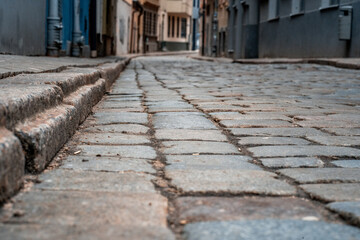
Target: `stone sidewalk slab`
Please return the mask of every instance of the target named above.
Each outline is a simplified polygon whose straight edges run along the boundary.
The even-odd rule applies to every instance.
[[[330,162],[336,166],[346,168],[360,168],[360,160],[339,160],[335,161]]]
[[[360,184],[358,183],[334,183],[330,184],[310,184],[300,185],[300,187],[314,198],[329,202],[334,201],[360,201]]]
[[[322,145],[342,146],[360,146],[360,136],[309,136],[306,138]]]
[[[353,202],[337,202],[331,203],[326,205],[327,208],[338,213],[345,218],[350,220],[353,223],[359,225],[360,223],[360,201],[357,201]]]
[[[137,159],[114,157],[105,157],[83,156],[69,156],[64,159],[60,168],[63,169],[69,169],[79,171],[83,171],[116,172],[125,172],[129,171],[136,172],[150,173],[155,174],[156,172],[150,163],[145,159]]]
[[[149,130],[149,128],[145,126],[138,124],[113,124],[109,125],[99,125],[92,127],[88,127],[81,130],[85,132],[100,133],[108,132],[113,133],[119,133],[138,134],[146,134]]]
[[[291,127],[295,126],[293,124],[286,121],[278,120],[258,119],[253,119],[249,120],[223,120],[219,122],[227,128],[251,128],[264,127],[262,128],[269,127],[273,128],[286,127]]]
[[[122,112],[118,113],[114,112],[104,112],[100,113],[95,113],[93,116],[95,119],[96,124],[113,124],[126,123],[145,124],[148,122],[146,113],[142,113]]]
[[[267,219],[293,219],[304,220],[309,219],[326,220],[323,216],[323,211],[318,208],[308,200],[298,198],[280,197],[225,197],[180,197],[175,200],[176,214],[178,221],[187,223],[209,221],[221,221],[244,220]]]
[[[271,136],[276,137],[274,136],[285,137],[297,137],[316,136],[321,136],[326,135],[324,136],[329,136],[329,134],[320,131],[314,128],[230,128],[231,133],[237,136]]]
[[[50,190],[57,190],[55,191],[64,190],[81,191],[104,192],[138,193],[155,193],[154,185],[150,182],[154,177],[148,174],[128,172],[123,173],[101,172],[66,170],[59,169],[42,174],[39,179],[42,183],[35,185],[35,189]]]
[[[151,142],[150,141],[146,136],[136,135],[117,133],[83,133],[74,136],[73,139],[81,144],[90,144],[111,145],[125,145],[144,144],[148,144]]]
[[[155,159],[157,155],[155,151],[152,147],[148,146],[135,145],[131,146],[113,146],[109,145],[105,146],[97,145],[79,145],[75,147],[80,151],[82,156],[94,156],[103,157],[101,156],[110,157],[115,157],[132,158]]]
[[[221,239],[234,240],[242,239],[251,240],[256,240],[260,239],[267,240],[271,240],[275,239],[280,240],[297,240],[301,239],[312,240],[320,240],[324,239],[333,240],[356,240],[360,239],[360,230],[357,228],[349,226],[337,224],[333,224],[324,222],[292,220],[283,220],[268,219],[264,220],[235,221],[221,222],[209,222],[193,223],[185,226],[184,231],[184,238],[188,240],[223,240]]]
[[[239,154],[239,152],[237,148],[230,144],[225,142],[219,142],[199,141],[165,141],[161,143],[164,145],[163,153],[166,154],[201,154],[199,153],[206,154]]]
[[[171,179],[171,184],[185,193],[204,193],[208,192],[217,193],[223,193],[238,194],[242,193],[253,194],[280,195],[291,195],[296,193],[295,188],[283,181],[275,179],[275,174],[263,171],[249,170],[198,170],[189,169],[185,170],[169,170],[165,173],[167,178]]]
[[[300,138],[288,137],[241,137],[239,141],[237,142],[241,145],[305,145],[310,144],[310,142],[306,140]]]
[[[311,157],[290,157],[286,158],[263,158],[259,159],[264,166],[272,168],[290,168],[309,167],[322,167],[324,166],[324,162],[319,159]]]
[[[153,115],[153,124],[156,129],[217,129],[211,121],[204,117],[204,114],[196,112],[171,112],[167,113],[157,113]]]

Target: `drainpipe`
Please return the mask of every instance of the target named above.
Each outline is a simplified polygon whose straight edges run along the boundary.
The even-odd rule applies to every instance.
[[[61,39],[61,31],[63,27],[59,17],[58,14],[58,0],[50,0],[49,3],[49,15],[47,19],[48,27],[48,34],[47,55],[50,56],[58,56],[59,54],[59,50],[61,47],[62,42]]]
[[[73,56],[80,56],[80,45],[84,44],[83,43],[83,38],[80,28],[80,0],[74,0],[74,20],[73,24],[74,24],[73,34],[72,53]]]

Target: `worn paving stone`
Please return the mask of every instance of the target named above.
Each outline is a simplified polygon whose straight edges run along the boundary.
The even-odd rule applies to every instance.
[[[256,157],[281,157],[304,156],[339,156],[360,157],[360,150],[358,149],[348,147],[326,146],[316,146],[312,145],[306,146],[300,146],[302,145],[294,146],[289,145],[287,146],[266,146],[252,147],[248,149]]]
[[[327,208],[338,213],[345,218],[350,220],[353,223],[359,225],[360,223],[360,201],[357,201],[353,202],[337,202],[331,203],[326,205]]]
[[[258,119],[252,119],[248,120],[247,119],[243,120],[223,120],[219,122],[227,128],[232,128],[236,127],[243,128],[265,127],[271,127],[275,128],[282,127],[291,127],[294,125],[286,121],[278,120]]]
[[[223,142],[227,140],[226,136],[221,133],[221,131],[217,130],[202,130],[182,129],[159,129],[157,130],[156,131],[155,136],[157,139],[184,140],[193,140],[214,141],[219,141]]]
[[[184,229],[184,237],[188,240],[223,240],[221,239],[234,240],[242,239],[251,240],[256,240],[260,239],[269,240],[273,239],[284,240],[297,240],[301,239],[312,240],[319,240],[323,239],[334,240],[353,240],[360,239],[360,230],[357,228],[345,225],[322,222],[294,220],[285,220],[267,219],[265,220],[231,221],[225,222],[206,222],[194,223],[186,225]]]
[[[316,136],[324,136],[322,135],[328,136],[329,134],[320,131],[314,128],[232,128],[228,130],[230,130],[232,134],[239,136],[266,136],[293,137],[297,137]]]
[[[154,149],[152,147],[148,146],[115,146],[87,145],[80,145],[76,146],[81,152],[80,154],[83,156],[104,156],[111,157],[111,156],[127,158],[136,158],[155,159],[156,157],[156,153]]]
[[[312,141],[316,142],[323,145],[327,145],[344,146],[360,146],[360,137],[358,136],[308,136],[307,138]]]
[[[312,184],[300,185],[300,187],[314,198],[329,202],[334,201],[360,201],[360,184],[358,183],[335,183],[331,184]]]
[[[265,219],[269,218],[278,219],[307,219],[311,217],[320,220],[325,220],[320,210],[308,200],[296,198],[284,197],[281,198],[267,197],[187,197],[180,197],[175,200],[176,216],[179,222],[185,222],[189,223],[203,221],[220,221],[243,220]]]
[[[236,147],[228,143],[220,142],[195,141],[165,141],[161,143],[165,146],[164,147],[163,153],[168,154],[185,154],[202,153],[225,154],[238,154],[239,152]]]
[[[117,133],[84,133],[77,135],[73,138],[81,144],[91,144],[112,145],[122,145],[141,144],[145,144],[150,143],[150,140],[145,136],[127,134]]]
[[[324,130],[329,132],[332,133],[339,135],[348,136],[360,136],[360,128],[324,128]]]
[[[330,162],[336,166],[346,168],[360,168],[360,160],[339,160],[335,161]]]
[[[245,114],[243,114],[236,112],[214,112],[209,114],[211,115],[211,116],[219,120],[250,120],[259,119],[278,120],[282,120],[289,121],[292,119],[284,115],[278,113],[264,112],[255,112],[253,113],[249,112]]]
[[[151,193],[130,193],[108,192],[101,192],[101,195],[97,192],[57,191],[34,191],[24,193],[13,199],[13,203],[11,209],[4,210],[5,214],[11,217],[5,221],[15,223],[20,223],[24,222],[36,224],[76,225],[76,224],[97,226],[105,224],[127,226],[131,227],[132,225],[141,226],[157,226],[166,227],[167,207],[167,199],[159,194]],[[24,214],[16,218],[13,216],[13,212],[21,212]]]
[[[322,182],[320,183],[336,181],[345,182],[360,182],[360,169],[340,168],[321,168],[305,169],[297,168],[295,169],[287,169],[279,170],[278,172],[291,178],[300,183],[317,183]]]
[[[174,170],[178,169],[181,170],[192,169],[205,170],[205,169],[209,170],[238,169],[257,170],[261,170],[261,168],[252,163],[247,162],[247,160],[251,160],[251,158],[246,156],[232,155],[173,155],[167,155],[166,158],[168,164],[171,164],[166,166],[166,170]]]
[[[237,142],[241,145],[305,145],[310,144],[310,142],[300,138],[288,137],[243,137]]]
[[[139,172],[156,173],[154,167],[153,169],[151,164],[146,161],[148,160],[142,159],[137,159],[114,157],[105,157],[83,156],[72,156],[70,155],[64,160],[60,168],[63,169],[69,169],[85,171],[98,171],[119,172],[123,172],[130,171]]]
[[[86,132],[105,133],[103,132],[117,133],[121,133],[140,134],[146,134],[149,130],[149,128],[145,126],[137,124],[113,124],[109,125],[98,125],[93,127],[89,127],[84,129],[82,129],[82,131]]]
[[[259,159],[262,163],[264,166],[274,168],[288,168],[307,167],[323,167],[324,165],[323,161],[317,158],[309,157],[290,157],[288,158],[265,158]]]
[[[85,225],[85,226],[78,224],[72,226],[66,225],[57,225],[48,224],[44,225],[40,224],[0,224],[0,238],[3,240],[11,240],[15,239],[24,240],[31,240],[36,239],[40,240],[55,239],[74,240],[72,239],[87,240],[110,239],[138,239],[151,240],[155,239],[164,240],[173,240],[176,238],[171,231],[165,227],[149,226],[130,226],[132,227],[117,225],[110,225],[108,224],[92,226]]]
[[[142,110],[143,108],[141,105],[141,101],[131,101],[127,102],[123,101],[119,101],[111,100],[113,101],[106,100],[108,101],[104,101],[98,104],[97,107],[102,108],[137,108]]]
[[[92,116],[96,119],[96,124],[109,124],[128,123],[132,123],[145,124],[148,122],[146,113],[142,113],[122,112],[118,113],[114,112],[103,112],[101,113],[96,113]]]
[[[83,191],[106,192],[138,193],[155,193],[154,185],[150,181],[154,178],[148,174],[126,172],[124,173],[101,172],[81,171],[59,169],[42,174],[39,178],[42,183],[35,185],[35,189],[58,190],[70,190]]]
[[[224,192],[235,194],[240,193],[265,194],[272,195],[290,195],[296,192],[295,188],[283,181],[277,180],[275,178],[275,174],[263,171],[249,170],[192,170],[188,169],[186,170],[170,170],[166,171],[166,177],[170,178],[172,184],[186,193],[199,192],[215,192],[219,193]]]
[[[158,113],[154,114],[153,119],[153,124],[156,129],[217,129],[211,121],[204,117],[204,114],[195,112],[172,112],[170,113]]]

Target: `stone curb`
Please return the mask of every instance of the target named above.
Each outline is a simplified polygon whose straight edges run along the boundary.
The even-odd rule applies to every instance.
[[[189,56],[189,57],[197,60],[201,60],[215,62],[239,63],[242,64],[302,64],[313,64],[326,65],[341,68],[351,69],[358,70],[360,69],[360,60],[358,59],[345,58],[331,59],[319,58],[315,59],[311,59],[293,58],[295,59],[287,58],[278,58],[270,59],[272,58],[256,59],[237,59],[235,60],[227,58],[203,57],[205,56]]]
[[[92,108],[103,96],[129,62],[130,58],[118,62],[105,64],[91,68],[66,68],[63,72],[57,73],[20,74],[11,78],[0,80],[0,92],[2,92],[0,100],[0,203],[13,195],[20,189],[25,170],[31,173],[38,173],[42,171],[66,142],[75,132],[77,128],[91,112]]]

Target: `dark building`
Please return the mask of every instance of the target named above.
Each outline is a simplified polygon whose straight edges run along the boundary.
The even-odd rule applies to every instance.
[[[360,0],[229,0],[228,9],[227,48],[224,55],[231,58],[249,58],[282,57],[305,58],[310,57],[360,57]],[[213,51],[205,51],[205,55],[213,54]],[[209,40],[206,48],[211,48]]]

